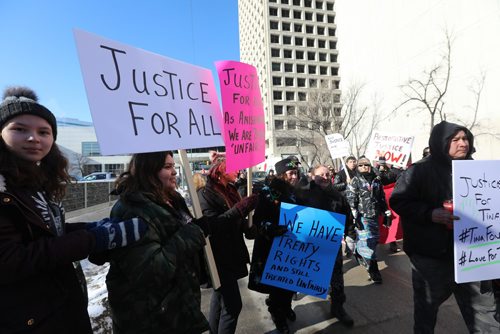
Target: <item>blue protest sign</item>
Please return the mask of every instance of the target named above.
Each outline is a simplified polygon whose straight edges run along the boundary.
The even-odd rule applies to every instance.
[[[334,264],[343,236],[346,216],[340,214],[318,209],[286,203],[281,203],[280,217],[279,224],[287,226],[288,232],[282,236],[274,239],[265,267],[262,279],[262,283],[326,299]]]

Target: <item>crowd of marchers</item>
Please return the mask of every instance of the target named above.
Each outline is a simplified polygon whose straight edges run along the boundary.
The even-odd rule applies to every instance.
[[[194,179],[203,216],[195,217],[177,190],[177,175],[172,151],[133,154],[127,170],[117,178],[113,192],[119,199],[111,210],[110,217],[96,222],[66,224],[61,201],[70,178],[67,172],[68,164],[56,144],[57,124],[53,113],[38,102],[36,94],[30,89],[17,87],[6,90],[0,108],[0,333],[92,333],[87,307],[85,279],[77,261],[87,258],[99,266],[109,261],[110,267],[106,280],[114,333],[236,333],[243,302],[237,281],[248,276],[248,289],[266,295],[265,303],[278,332],[289,333],[289,323],[302,315],[294,313],[292,302],[295,292],[262,283],[262,276],[273,240],[287,233],[287,228],[279,224],[280,204],[289,203],[335,212],[345,216],[345,253],[339,248],[330,280],[330,313],[348,328],[356,322],[343,307],[346,301],[342,264],[344,256],[352,256],[365,268],[373,284],[382,284],[383,278],[378,268],[377,255],[381,225],[390,226],[393,211],[399,215],[404,231],[403,248],[411,263],[414,303],[414,333],[433,333],[439,306],[453,294],[459,307],[468,330],[472,333],[499,333],[499,289],[497,280],[456,284],[454,280],[453,247],[453,222],[461,218],[443,206],[452,196],[452,160],[470,160],[475,151],[473,134],[465,127],[444,121],[433,127],[423,158],[402,169],[386,164],[383,158],[373,161],[365,157],[347,157],[344,168],[337,173],[330,166],[318,165],[303,173],[298,158],[289,157],[277,162],[262,183],[255,183],[252,194],[248,195],[243,175],[227,170],[225,155],[214,152],[210,155],[211,166],[205,176],[195,174]],[[207,236],[210,242],[221,285],[212,292],[208,320],[201,311],[200,286],[211,284],[203,254]],[[244,239],[255,240],[251,259]],[[392,184],[394,188],[388,202],[384,187]],[[400,252],[399,243],[391,242],[390,250]],[[253,210],[252,224],[247,218]]]

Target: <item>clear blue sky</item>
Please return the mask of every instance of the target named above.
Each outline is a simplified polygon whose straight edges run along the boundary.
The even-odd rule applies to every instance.
[[[2,93],[8,85],[27,85],[37,92],[40,102],[50,109],[58,117],[71,117],[86,121],[92,121],[88,105],[74,39],[72,29],[77,28],[126,44],[172,58],[211,69],[216,79],[214,60],[239,60],[238,14],[236,0],[155,0],[137,1],[123,0],[47,1],[25,0],[0,1],[0,42],[0,88]]]

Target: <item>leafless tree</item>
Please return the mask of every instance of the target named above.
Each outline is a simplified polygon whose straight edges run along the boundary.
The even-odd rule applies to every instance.
[[[70,174],[79,174],[83,177],[87,172],[86,165],[87,165],[92,161],[88,157],[83,155],[79,153],[74,153],[73,156],[72,163],[70,169]]]
[[[429,70],[424,72],[421,79],[411,78],[405,85],[401,86],[402,92],[405,97],[402,103],[395,108],[397,110],[406,105],[414,105],[414,108],[407,112],[414,110],[419,111],[428,111],[430,118],[430,129],[432,130],[438,116],[440,121],[445,120],[447,116],[444,110],[445,102],[445,97],[448,91],[452,67],[451,63],[452,59],[452,51],[453,37],[447,30],[445,33],[445,50],[440,61]]]
[[[345,92],[341,100],[339,90],[332,89],[326,86],[321,87],[309,93],[306,101],[298,103],[295,107],[295,116],[291,116],[292,121],[295,121],[299,134],[296,139],[299,156],[307,155],[311,165],[319,164],[334,165],[338,167],[338,162],[332,160],[324,138],[327,134],[339,133],[350,142],[352,153],[357,156],[364,154],[369,140],[373,131],[382,119],[378,109],[378,104],[374,102],[373,105],[361,105],[361,96],[365,86],[361,84],[352,84]]]

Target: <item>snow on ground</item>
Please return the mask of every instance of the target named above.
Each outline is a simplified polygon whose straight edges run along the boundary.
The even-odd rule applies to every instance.
[[[109,263],[107,263],[102,266],[98,266],[94,265],[87,260],[82,260],[81,265],[86,277],[87,283],[89,303],[88,304],[88,310],[91,320],[93,331],[96,334],[112,334],[112,324],[108,308],[108,294],[105,281],[109,267]]]

